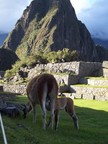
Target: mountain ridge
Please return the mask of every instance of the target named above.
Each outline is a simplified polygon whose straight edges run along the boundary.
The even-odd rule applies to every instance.
[[[37,51],[42,50],[45,52],[61,50],[64,48],[68,48],[71,50],[75,50],[79,51],[80,55],[80,60],[87,61],[101,61],[101,59],[98,55],[97,49],[93,40],[91,37],[90,33],[86,27],[82,22],[78,20],[76,16],[75,11],[69,0],[33,0],[29,6],[24,10],[23,14],[16,24],[15,27],[9,35],[7,39],[3,44],[3,48],[8,48],[14,51],[20,58],[24,57],[28,55],[35,54]]]
[[[99,45],[104,47],[104,48],[108,49],[108,38],[107,40],[105,39],[98,38],[94,37],[92,37],[96,45]]]

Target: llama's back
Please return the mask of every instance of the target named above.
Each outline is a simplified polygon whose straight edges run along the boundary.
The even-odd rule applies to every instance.
[[[44,93],[45,95],[46,93],[46,97],[48,97],[48,96],[57,98],[58,92],[58,85],[56,80],[53,75],[45,73],[44,74],[38,75],[32,79],[31,80],[28,84],[27,87],[26,91],[29,99],[30,100],[35,102],[36,101],[40,101],[42,98]]]
[[[37,83],[37,94],[38,92],[40,99],[42,96],[44,91],[45,93],[46,91],[47,96],[45,97],[52,97],[57,98],[58,92],[58,85],[56,80],[53,75],[49,74],[44,73],[46,74],[42,74],[40,75],[42,76],[38,77],[37,81],[36,85]]]

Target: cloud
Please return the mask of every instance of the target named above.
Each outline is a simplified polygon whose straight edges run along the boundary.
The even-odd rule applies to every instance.
[[[27,4],[28,6],[31,0],[0,0],[0,20],[1,18],[0,23],[0,31],[6,32],[10,32],[14,27],[14,26],[17,21],[21,16],[23,12],[23,10],[26,8]]]
[[[108,1],[104,0],[95,0],[95,2],[94,2],[87,8],[83,7],[85,8],[80,9],[80,10],[77,14],[78,19],[80,19],[86,26],[90,32],[93,36],[98,37],[104,39],[108,39]]]
[[[89,8],[91,4],[90,1],[91,0],[70,0],[72,4],[72,5],[75,9],[77,15],[82,9],[86,8]]]

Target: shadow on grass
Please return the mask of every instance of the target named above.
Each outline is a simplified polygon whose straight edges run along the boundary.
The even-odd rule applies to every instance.
[[[73,127],[73,121],[72,121],[70,116],[64,111],[60,111],[60,118],[58,130],[56,131],[49,128],[45,130],[42,129],[42,120],[41,111],[40,107],[37,107],[37,119],[36,123],[33,123],[33,114],[32,112],[28,115],[26,119],[23,119],[22,114],[20,117],[13,119],[6,116],[3,116],[3,119],[6,133],[8,142],[10,144],[14,144],[12,143],[19,144],[45,144],[71,144],[107,144],[108,142],[108,112],[107,112],[103,110],[95,110],[91,108],[84,108],[83,105],[79,107],[77,106],[75,106],[75,110],[79,120],[79,130],[75,130]],[[0,143],[2,144],[3,142],[1,135],[1,130],[0,132]],[[24,100],[25,102],[27,101],[25,100]]]

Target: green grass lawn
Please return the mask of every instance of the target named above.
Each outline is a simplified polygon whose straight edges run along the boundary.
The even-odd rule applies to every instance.
[[[56,131],[49,128],[45,130],[42,129],[42,120],[40,107],[38,107],[37,112],[37,119],[36,123],[33,123],[33,116],[32,112],[28,115],[26,119],[23,119],[22,114],[20,117],[16,118],[10,118],[6,116],[3,116],[3,121],[5,128],[5,130],[7,137],[8,144],[108,144],[108,102],[89,100],[76,99],[74,100],[76,113],[79,119],[79,125],[80,129],[76,131],[73,127],[73,123],[71,119],[65,111],[61,111],[60,114],[60,118],[58,130]],[[22,103],[26,103],[27,99],[26,97],[19,97],[18,96],[17,101]],[[4,144],[3,143],[2,133],[0,129],[0,144]]]
[[[87,88],[85,87],[90,88],[108,88],[108,85],[103,86],[105,85],[101,86],[95,85],[83,84],[76,84],[72,86],[82,87]]]

